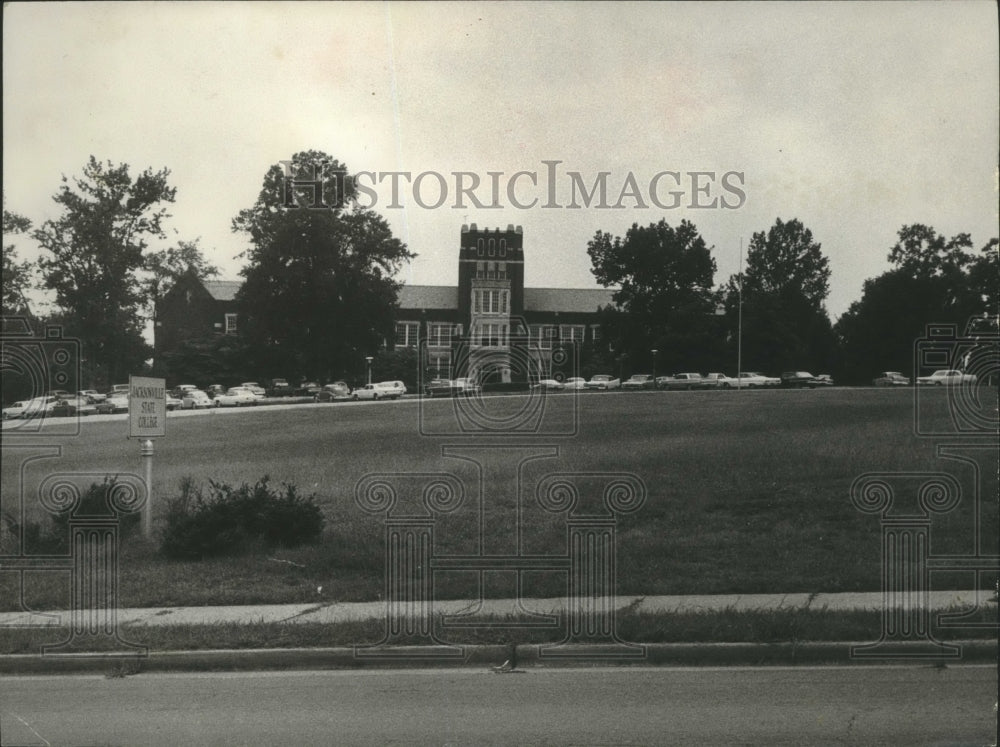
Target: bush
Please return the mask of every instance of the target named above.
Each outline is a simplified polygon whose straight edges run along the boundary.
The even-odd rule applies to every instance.
[[[24,553],[29,554],[45,554],[62,555],[69,552],[70,526],[74,518],[118,517],[119,540],[123,540],[135,533],[140,524],[141,516],[140,512],[116,513],[110,502],[110,495],[116,483],[114,478],[106,477],[103,483],[93,483],[81,497],[77,507],[52,515],[48,524],[26,520],[24,527]]]
[[[293,547],[317,541],[321,536],[324,520],[314,495],[302,498],[293,485],[282,483],[283,489],[271,489],[266,476],[252,486],[245,483],[238,488],[211,481],[208,498],[187,479],[181,484],[181,495],[169,504],[165,528],[160,550],[167,558],[194,560],[215,556],[240,554],[261,546]]]

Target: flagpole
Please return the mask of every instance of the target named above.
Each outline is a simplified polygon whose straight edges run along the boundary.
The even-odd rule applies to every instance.
[[[741,390],[742,350],[742,302],[743,280],[743,241],[741,236],[740,242],[739,257],[739,277],[738,300],[738,345],[737,380],[737,388]]]

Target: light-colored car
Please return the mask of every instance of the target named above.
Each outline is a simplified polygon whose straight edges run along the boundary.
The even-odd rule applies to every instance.
[[[214,401],[204,391],[197,389],[186,391],[181,399],[182,401],[181,408],[186,410],[189,409],[206,409],[215,406]]]
[[[951,386],[965,384],[975,384],[978,378],[973,374],[966,374],[959,370],[953,369],[942,369],[934,372],[929,376],[917,377],[917,385],[924,386],[930,385],[935,386]]]
[[[736,388],[737,381],[723,373],[713,372],[705,375],[702,381],[702,388],[706,389],[717,388]]]
[[[3,420],[14,419],[30,419],[44,416],[50,414],[59,402],[59,398],[52,396],[46,395],[12,403],[9,407],[3,408],[2,413]]]
[[[110,414],[128,412],[129,406],[129,398],[127,392],[113,392],[102,402],[95,405],[97,409],[98,414]]]
[[[407,393],[407,389],[403,381],[396,380],[388,381],[379,382],[375,385],[389,391],[394,392],[397,398]]]
[[[531,385],[531,389],[546,391],[563,391],[566,387],[564,383],[554,379],[543,379]]]
[[[820,374],[815,377],[814,382],[814,386],[819,387],[830,387],[834,386],[834,381],[832,375],[826,374]]]
[[[627,380],[621,383],[621,388],[630,390],[651,389],[655,388],[655,381],[651,374],[634,374]]]
[[[586,379],[579,377],[569,377],[564,383],[566,389],[575,390],[582,390],[586,388]]]
[[[775,387],[780,386],[781,380],[776,377],[770,377],[758,372],[740,372],[738,386],[742,388],[754,388]]]
[[[95,404],[106,399],[107,395],[100,393],[94,389],[88,389],[86,390],[81,390],[77,392],[77,396],[87,398],[90,402]]]
[[[909,378],[899,372],[891,371],[886,371],[880,373],[877,377],[873,379],[873,385],[879,387],[884,387],[909,386],[911,382]]]
[[[592,376],[590,380],[586,383],[586,388],[595,390],[604,391],[621,388],[621,380],[606,374],[597,374]]]
[[[367,400],[376,401],[380,399],[396,398],[391,392],[380,387],[376,384],[372,383],[354,389],[351,394],[352,400]]]
[[[251,406],[255,405],[259,398],[250,388],[242,387],[232,387],[224,393],[217,395],[214,400],[215,407],[228,407]]]
[[[232,387],[235,388],[240,388],[249,390],[254,395],[258,398],[264,398],[266,395],[266,391],[264,387],[260,386],[258,382],[250,381],[252,382],[244,382],[239,385],[239,387]]]
[[[472,378],[462,377],[453,380],[452,384],[458,394],[473,395],[481,394],[482,388],[480,384]]]
[[[167,393],[165,397],[165,406],[167,411],[171,411],[182,408],[182,402],[183,402],[181,398],[176,397],[169,393]]]

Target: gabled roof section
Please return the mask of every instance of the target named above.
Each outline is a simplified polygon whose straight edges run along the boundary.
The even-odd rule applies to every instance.
[[[230,281],[204,280],[202,283],[208,293],[217,301],[231,301],[235,299],[237,293],[242,285],[242,281]]]
[[[576,313],[589,313],[596,312],[599,307],[613,305],[614,289],[574,289],[552,288],[536,288],[524,287],[524,311]]]
[[[400,309],[448,309],[453,310],[458,308],[458,286],[403,285],[400,289],[398,295]]]

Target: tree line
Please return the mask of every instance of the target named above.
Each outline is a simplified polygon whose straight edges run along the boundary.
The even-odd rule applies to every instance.
[[[603,338],[583,351],[584,372],[717,371],[753,370],[830,372],[846,384],[868,381],[878,370],[911,368],[913,345],[930,323],[952,323],[962,329],[970,317],[996,312],[1000,297],[997,237],[977,249],[968,233],[949,238],[922,224],[904,225],[887,254],[889,270],[865,282],[862,295],[834,325],[826,309],[831,270],[821,245],[801,220],[780,220],[751,236],[743,269],[718,286],[712,250],[693,222],[634,224],[620,237],[598,230],[586,247],[598,283],[615,289],[613,305],[600,311]],[[246,238],[242,286],[237,296],[239,335],[209,335],[189,340],[154,362],[152,373],[197,381],[276,376],[322,380],[356,377],[364,357],[374,354],[377,373],[392,379],[416,365],[412,355],[382,351],[384,341],[393,337],[399,286],[394,276],[414,254],[394,236],[382,216],[352,200],[353,179],[317,180],[316,175],[347,172],[346,166],[324,152],[309,150],[267,169],[257,201],[233,218],[232,230]],[[99,387],[117,383],[130,373],[144,371],[152,352],[142,333],[160,298],[186,273],[205,279],[218,274],[197,239],[154,250],[149,243],[167,240],[168,207],[177,196],[166,168],[132,174],[129,166],[90,158],[79,177],[65,178],[53,198],[60,215],[34,228],[30,220],[3,207],[3,315],[25,314],[29,292],[37,286],[53,292],[56,310],[41,321],[57,324],[83,344],[85,385]],[[42,249],[37,269],[19,258],[8,236],[28,234]]]

